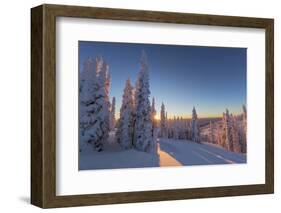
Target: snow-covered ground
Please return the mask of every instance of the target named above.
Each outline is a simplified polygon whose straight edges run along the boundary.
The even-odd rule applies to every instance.
[[[118,144],[113,144],[110,146],[109,144],[103,152],[95,152],[91,145],[85,149],[85,146],[80,154],[79,163],[79,170],[103,169],[133,168],[154,167],[159,166],[159,159],[157,154],[152,154],[135,150],[136,149],[124,150],[121,149]]]
[[[79,170],[104,169],[133,168],[154,167],[177,166],[206,165],[223,164],[246,163],[246,155],[244,154],[236,153],[228,151],[213,144],[205,143],[198,144],[191,141],[185,140],[163,139],[157,139],[157,147],[158,145],[157,153],[154,154],[138,151],[134,149],[126,150],[122,150],[119,145],[114,142],[112,134],[110,141],[105,146],[105,151],[101,152],[96,152],[89,143],[83,145],[79,160]]]
[[[228,151],[216,145],[208,143],[203,143],[199,144],[191,141],[185,140],[163,139],[159,139],[160,148],[162,151],[167,153],[183,165],[200,165],[223,164],[246,163],[246,155],[244,154],[236,153]]]

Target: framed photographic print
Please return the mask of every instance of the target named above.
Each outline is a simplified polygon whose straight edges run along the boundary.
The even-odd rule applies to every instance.
[[[42,5],[31,9],[31,85],[32,135],[31,148],[31,203],[43,208],[154,201],[274,193],[274,24],[273,19],[130,10],[56,5]]]

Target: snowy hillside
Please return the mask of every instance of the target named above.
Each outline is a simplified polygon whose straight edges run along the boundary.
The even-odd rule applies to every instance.
[[[95,151],[90,144],[83,147],[83,150],[80,154],[79,170],[100,169],[132,168],[156,167],[179,166],[205,165],[220,164],[246,163],[246,155],[244,154],[236,153],[228,151],[216,145],[208,143],[197,143],[186,140],[164,139],[157,139],[157,153],[153,154],[139,151],[134,149],[124,150],[118,144],[114,143],[114,134],[111,133],[111,140],[106,144],[105,149],[107,151],[99,152]]]

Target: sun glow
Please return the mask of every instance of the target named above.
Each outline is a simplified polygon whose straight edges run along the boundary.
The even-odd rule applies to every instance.
[[[155,120],[160,120],[160,116],[156,114],[154,117]]]

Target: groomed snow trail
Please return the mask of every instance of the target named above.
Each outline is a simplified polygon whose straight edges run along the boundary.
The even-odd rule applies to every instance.
[[[160,167],[171,166],[182,166],[182,164],[169,154],[166,152],[161,150],[160,147],[159,142],[157,145],[157,152],[159,156],[159,165]]]
[[[206,143],[199,144],[191,141],[185,140],[180,140],[166,139],[160,138],[162,139],[158,139],[158,152],[160,160],[160,166],[170,166],[171,162],[177,162],[176,166],[177,165],[201,165],[224,164],[229,164],[246,163],[246,155],[244,154],[236,153],[228,151],[218,146],[212,144]]]

